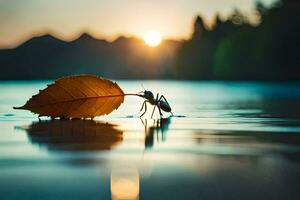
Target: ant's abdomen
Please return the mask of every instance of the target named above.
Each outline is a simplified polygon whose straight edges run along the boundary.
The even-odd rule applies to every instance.
[[[160,108],[164,111],[167,112],[171,112],[171,108],[166,102],[162,101],[160,101],[159,104]]]

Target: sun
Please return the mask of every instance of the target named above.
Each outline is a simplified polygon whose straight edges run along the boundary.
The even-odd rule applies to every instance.
[[[159,45],[160,44],[162,40],[161,33],[157,31],[151,30],[153,31],[150,31],[146,32],[143,38],[145,43],[149,46],[151,47],[155,47]]]

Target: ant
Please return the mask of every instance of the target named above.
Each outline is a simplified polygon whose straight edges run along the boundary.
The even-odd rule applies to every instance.
[[[159,98],[159,94],[158,92],[156,98],[154,98],[154,96],[152,92],[150,91],[144,90],[146,91],[141,92],[138,94],[137,95],[141,97],[146,99],[143,103],[141,108],[139,112],[140,113],[143,109],[145,106],[145,109],[143,113],[139,116],[141,117],[145,114],[147,110],[147,105],[145,104],[149,103],[154,106],[151,117],[152,118],[156,107],[157,105],[159,112],[160,116],[162,117],[163,113],[162,115],[161,109],[162,110],[166,112],[170,112],[173,117],[173,113],[171,112],[171,108],[166,98],[162,95]]]

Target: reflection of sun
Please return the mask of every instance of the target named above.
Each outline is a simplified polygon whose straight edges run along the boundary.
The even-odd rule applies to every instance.
[[[146,44],[151,47],[155,47],[159,45],[161,42],[162,38],[160,32],[156,31],[149,31],[147,32],[146,32],[143,38]]]

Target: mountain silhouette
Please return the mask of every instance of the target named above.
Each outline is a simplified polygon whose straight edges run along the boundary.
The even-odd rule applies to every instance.
[[[68,42],[59,39],[49,34],[32,38],[22,44],[14,49],[0,49],[0,62],[1,68],[0,79],[54,79],[63,76],[74,74],[90,73],[113,78],[121,78],[125,79],[134,78],[140,79],[147,78],[163,78],[172,73],[171,67],[174,55],[176,50],[179,46],[180,42],[170,40],[163,41],[161,45],[155,48],[148,47],[142,40],[136,38],[118,37],[114,42],[109,42],[105,40],[97,39],[87,33],[83,33],[80,37],[72,41]]]

